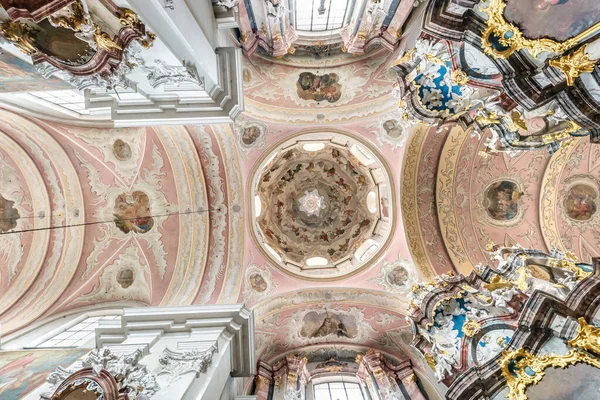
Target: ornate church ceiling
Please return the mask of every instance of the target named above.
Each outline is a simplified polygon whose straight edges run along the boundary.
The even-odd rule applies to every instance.
[[[245,53],[242,70],[245,111],[231,124],[181,125],[110,129],[83,127],[26,117],[1,109],[0,136],[0,313],[4,335],[40,320],[88,309],[142,305],[176,305],[243,302],[255,311],[257,358],[271,361],[291,352],[316,352],[325,345],[353,352],[370,346],[398,359],[412,356],[416,370],[426,373],[427,367],[408,345],[411,335],[406,318],[412,284],[450,271],[469,274],[477,264],[490,262],[488,243],[518,244],[548,251],[553,245],[568,250],[587,262],[600,251],[598,231],[600,198],[599,150],[588,139],[562,134],[558,147],[546,140],[565,127],[553,103],[542,101],[530,85],[516,99],[537,108],[530,110],[503,94],[504,89],[518,90],[522,83],[513,69],[520,52],[492,61],[480,49],[472,30],[484,30],[480,11],[465,14],[476,22],[464,28],[465,41],[424,37],[408,52],[397,47],[400,31],[415,2],[369,2],[394,11],[385,15],[378,8],[349,19],[340,33],[339,51],[322,54],[322,43],[305,43],[284,18],[274,22],[268,2],[240,2],[240,41]],[[64,81],[40,81],[31,68],[19,68],[20,61],[1,57],[1,89],[11,93],[32,85],[40,90],[61,89]],[[568,85],[567,76],[526,58],[562,85],[571,101],[587,113],[598,101],[587,101],[585,79],[597,81],[597,68]],[[427,9],[431,32],[444,35],[441,22],[447,15],[433,5]],[[477,114],[488,105],[507,104],[516,114]],[[510,151],[491,151],[490,144],[502,135]],[[517,152],[515,143],[548,150]],[[594,114],[589,126],[598,124]]]
[[[243,255],[244,222],[241,176],[232,132],[228,126],[210,126],[112,129],[79,128],[25,118],[2,110],[4,123],[0,137],[1,183],[0,214],[5,218],[0,226],[0,259],[3,265],[0,274],[3,332],[8,333],[41,317],[101,303],[161,305],[235,301],[241,284],[241,276],[227,266],[241,264]]]
[[[365,264],[387,246],[395,207],[390,188],[391,184],[386,166],[358,140],[339,134],[314,133],[298,136],[280,145],[266,156],[267,160],[255,166],[257,175],[252,181],[254,232],[259,244],[267,250],[266,255],[286,270],[307,277],[338,277],[353,271]]]

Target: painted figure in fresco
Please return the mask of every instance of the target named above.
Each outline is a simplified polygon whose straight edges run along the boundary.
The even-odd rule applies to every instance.
[[[524,194],[519,191],[516,183],[509,181],[499,181],[490,185],[486,191],[485,200],[485,207],[488,213],[493,219],[501,221],[507,221],[515,218],[518,212],[518,199]]]
[[[301,72],[297,84],[297,93],[299,97],[305,100],[326,101],[333,103],[339,100],[341,96],[341,86],[338,82],[340,77],[335,73],[331,73],[323,75],[316,75],[310,72]]]
[[[121,287],[126,288],[130,287],[132,284],[134,280],[134,272],[132,269],[128,268],[124,268],[124,269],[119,270],[116,277],[117,282],[119,283]]]
[[[564,201],[564,207],[569,218],[579,221],[586,221],[592,218],[598,208],[595,202],[598,195],[593,187],[583,184],[577,184],[572,187]]]
[[[302,337],[313,338],[326,337],[332,335],[339,337],[353,338],[357,336],[357,327],[355,319],[351,316],[340,315],[329,312],[316,313],[318,312],[310,312],[304,316],[304,324],[301,330]]]
[[[390,283],[396,286],[402,286],[407,282],[408,278],[408,273],[405,268],[401,266],[398,266],[392,270],[388,273],[388,279]]]
[[[261,274],[257,273],[251,275],[249,279],[251,287],[255,290],[255,291],[260,293],[265,291],[267,288],[267,284],[265,280]]]
[[[506,19],[520,27],[526,37],[532,39],[538,39],[544,37],[548,37],[562,42],[579,34],[600,21],[600,11],[597,0],[506,0],[506,8],[504,12]]]
[[[131,158],[132,154],[129,144],[120,139],[117,139],[113,144],[112,150],[114,155],[118,160],[123,161],[129,160]]]
[[[251,73],[249,69],[247,68],[243,68],[242,72],[243,74],[243,82],[245,83],[249,83],[251,80]]]
[[[0,193],[0,232],[7,232],[13,229],[17,226],[17,222],[20,217],[18,210],[13,207],[15,202],[5,199]]]
[[[397,121],[393,120],[387,120],[383,122],[382,126],[388,136],[395,139],[399,138],[402,134],[402,131]]]
[[[150,200],[147,194],[140,191],[136,191],[131,194],[121,194],[115,199],[114,214],[114,220],[115,224],[122,232],[127,233],[131,232],[138,233],[145,233],[151,230],[154,224],[151,214]]]
[[[318,337],[322,337],[334,334],[339,337],[349,337],[347,330],[343,322],[335,317],[327,313],[321,325],[311,336],[312,338]]]
[[[261,134],[261,130],[259,126],[255,125],[250,125],[246,127],[245,127],[243,131],[241,141],[246,145],[251,145],[259,138]]]

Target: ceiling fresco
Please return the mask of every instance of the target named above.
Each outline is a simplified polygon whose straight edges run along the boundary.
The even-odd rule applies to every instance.
[[[254,231],[257,241],[266,251],[267,256],[286,270],[299,275],[315,278],[324,277],[337,277],[355,270],[369,261],[387,245],[394,212],[394,202],[390,190],[391,185],[386,168],[377,157],[360,142],[340,133],[314,133],[297,136],[279,145],[266,155],[266,160],[256,165],[257,171],[252,183]]]
[[[396,101],[391,95],[395,79],[388,66],[397,58],[397,53],[380,48],[365,58],[348,58],[340,56],[332,56],[322,60],[316,60],[312,57],[300,57],[282,61],[259,57],[245,58],[243,73],[246,111],[256,117],[269,122],[298,123],[340,123],[358,119],[370,118],[393,112]],[[288,113],[289,108],[294,110],[293,114]]]
[[[467,135],[458,127],[439,132],[435,129],[416,131],[408,146],[411,154],[406,160],[402,186],[404,193],[402,209],[407,231],[413,226],[421,232],[422,239],[409,242],[411,252],[423,274],[429,269],[442,273],[455,269],[467,275],[476,265],[490,263],[489,243],[508,245],[520,244],[525,247],[549,251],[553,246],[573,252],[582,262],[590,263],[593,255],[598,254],[600,243],[597,232],[599,174],[596,160],[599,151],[583,138],[576,139],[552,155],[542,151],[523,153],[513,157],[507,155],[485,156],[486,143],[492,135],[488,132],[480,137]],[[416,197],[418,205],[412,208],[409,194]],[[414,174],[407,164],[413,161],[417,166]],[[417,179],[423,186],[415,186],[413,179]]]
[[[109,129],[81,128],[27,119],[2,110],[4,123],[0,137],[0,157],[2,161],[0,210],[5,222],[0,227],[1,237],[0,259],[7,267],[0,271],[3,331],[10,332],[39,317],[99,303],[122,302],[152,305],[186,304],[234,301],[242,284],[241,275],[227,266],[242,265],[244,230],[241,178],[233,134],[229,126],[210,126]],[[10,230],[27,232],[10,234]]]

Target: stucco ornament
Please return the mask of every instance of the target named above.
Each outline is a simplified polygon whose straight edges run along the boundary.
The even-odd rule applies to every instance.
[[[126,389],[128,393],[135,396],[134,398],[140,399],[152,397],[160,388],[156,380],[156,375],[148,370],[146,366],[138,364],[144,354],[139,349],[129,354],[121,354],[113,353],[109,348],[93,349],[82,362],[81,368],[71,370],[68,370],[60,366],[51,373],[46,381],[52,385],[49,391],[43,394],[41,398],[50,398],[54,392],[61,384],[65,380],[74,373],[83,368],[91,368],[94,376],[100,376],[100,371],[105,370],[113,376],[119,385],[120,390]]]
[[[482,89],[470,85],[468,75],[459,68],[453,67],[451,62],[452,56],[447,46],[441,41],[430,40],[421,38],[416,43],[414,48],[408,51],[396,62],[395,67],[400,77],[400,92],[402,99],[399,110],[405,125],[413,125],[421,121],[431,125],[441,125],[447,122],[456,122],[463,114],[471,113],[480,107],[485,107],[490,99],[498,95],[497,91],[489,89]]]
[[[319,216],[321,210],[327,207],[324,200],[324,196],[320,196],[316,188],[311,191],[305,191],[304,195],[299,200],[299,209],[303,212],[308,215],[314,215]]]
[[[443,380],[452,376],[454,372],[454,367],[460,365],[461,352],[466,341],[475,340],[479,343],[478,334],[482,329],[485,321],[492,317],[511,314],[515,311],[507,304],[518,291],[515,285],[494,280],[476,288],[463,275],[443,274],[432,282],[416,284],[407,296],[411,301],[409,320],[413,325],[414,336],[421,338],[419,347],[438,380]]]
[[[218,2],[217,0],[217,5],[220,6],[230,9],[234,9],[232,10],[236,12],[238,11],[238,8],[239,0],[219,0]]]
[[[218,349],[213,344],[211,347],[205,350],[194,349],[186,352],[181,352],[173,351],[167,348],[164,350],[159,359],[159,363],[163,366],[157,375],[165,374],[169,374],[169,381],[173,382],[179,379],[184,374],[190,372],[194,372],[196,376],[207,371],[208,367],[211,365],[213,353]]]
[[[170,65],[159,59],[155,59],[153,67],[146,67],[149,71],[147,77],[150,84],[153,87],[166,84],[179,86],[183,83],[194,84],[203,88],[204,84],[202,78],[198,76],[198,72],[194,66],[188,63],[183,66],[176,66]]]
[[[379,276],[370,279],[370,281],[384,287],[383,288],[388,292],[401,293],[409,292],[411,287],[416,283],[415,276],[415,267],[410,261],[403,258],[400,253],[397,260],[393,262],[385,260],[381,267]]]

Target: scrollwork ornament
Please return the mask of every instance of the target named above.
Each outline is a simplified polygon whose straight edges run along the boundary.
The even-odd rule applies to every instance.
[[[158,372],[159,375],[164,374],[169,374],[171,383],[177,380],[183,375],[188,372],[194,372],[197,376],[201,373],[206,372],[212,361],[213,354],[217,349],[215,344],[206,350],[195,349],[184,352],[179,352],[173,351],[167,348],[164,350],[159,359],[159,363],[164,367]]]
[[[81,363],[82,368],[91,368],[93,376],[100,377],[103,370],[112,375],[118,384],[120,389],[130,393],[150,397],[160,390],[155,374],[148,370],[147,367],[138,363],[143,356],[142,350],[138,350],[126,355],[113,353],[109,348],[92,350]],[[48,377],[46,381],[52,385],[49,391],[42,395],[43,398],[49,398],[54,391],[66,380],[80,369],[69,370],[59,366]],[[74,382],[83,384],[84,380],[79,381]],[[86,381],[92,382],[93,380],[87,379]]]
[[[584,317],[580,317],[578,321],[580,325],[578,331],[577,336],[573,339],[568,342],[569,346],[578,348],[600,355],[600,329],[592,325],[588,325]]]
[[[36,45],[35,34],[39,31],[25,24],[18,21],[7,21],[0,25],[0,31],[6,39],[14,43],[14,45],[27,55],[32,55],[38,52]]]
[[[591,60],[585,51],[585,47],[582,47],[572,53],[559,58],[549,60],[549,65],[560,69],[566,77],[567,86],[573,86],[575,79],[585,72],[592,72],[597,61],[599,60]]]

